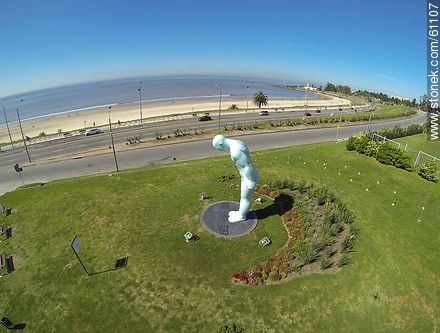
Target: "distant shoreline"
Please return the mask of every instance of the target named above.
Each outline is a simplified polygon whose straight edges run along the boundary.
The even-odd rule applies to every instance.
[[[126,122],[140,119],[140,115],[139,104],[133,103],[123,103],[119,104],[110,104],[76,110],[61,112],[54,114],[35,117],[22,121],[23,131],[25,136],[36,137],[42,132],[46,134],[54,134],[60,131],[65,132],[86,128],[104,126],[108,124],[108,106],[112,105],[111,112],[111,118],[112,122]],[[195,113],[201,114],[206,111],[213,112],[217,112],[219,105],[219,98],[208,97],[200,97],[196,99],[162,99],[162,101],[142,101],[143,119],[180,114]],[[341,98],[329,96],[323,96],[326,98],[320,99],[283,99],[269,98],[269,104],[266,108],[288,108],[304,106],[307,103],[309,107],[326,106],[347,105],[351,102]],[[234,103],[240,109],[246,109],[246,103],[250,110],[256,108],[252,101],[251,95],[248,100],[246,99],[230,96],[222,96],[222,110],[225,111]],[[17,122],[12,122],[9,124],[13,140],[21,140],[21,134]],[[5,143],[9,142],[6,126],[2,125],[0,128],[0,142]]]
[[[19,95],[7,96],[0,99],[6,110],[9,122],[17,121],[15,109],[19,108],[21,119],[26,120],[37,119],[41,117],[49,117],[59,114],[93,110],[102,107],[121,105],[138,105],[140,96],[144,103],[152,104],[172,101],[176,103],[181,100],[197,103],[201,100],[216,100],[221,92],[223,98],[240,99],[245,99],[261,89],[270,98],[301,99],[306,98],[304,93],[286,88],[286,85],[273,83],[272,80],[257,80],[250,78],[215,76],[166,76],[164,77],[148,77],[130,78],[118,80],[109,80],[69,85],[27,92]],[[0,128],[4,122],[4,118],[0,116]],[[318,96],[309,96],[309,98],[321,98]],[[141,97],[138,91],[141,87]]]

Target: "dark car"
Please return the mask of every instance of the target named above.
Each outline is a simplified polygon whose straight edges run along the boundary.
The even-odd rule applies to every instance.
[[[208,115],[205,115],[200,117],[197,119],[200,121],[209,121],[213,119]]]
[[[342,108],[339,108],[339,111],[342,111]]]
[[[307,112],[303,115],[307,116],[311,116],[311,113]]]
[[[97,128],[93,128],[89,130],[84,134],[87,136],[99,134],[103,133],[104,132]]]
[[[264,116],[269,115],[269,111],[265,110],[262,110],[262,112],[261,110],[259,114],[262,116]]]
[[[316,113],[321,113],[321,110],[320,109],[316,109]]]

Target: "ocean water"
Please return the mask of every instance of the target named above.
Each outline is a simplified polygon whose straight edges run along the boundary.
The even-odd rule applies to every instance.
[[[232,99],[246,98],[247,95],[251,96],[257,91],[261,90],[272,99],[283,98],[302,99],[306,98],[305,93],[283,87],[284,83],[277,82],[261,79],[253,79],[234,77],[210,77],[205,76],[190,77],[155,77],[124,79],[80,84],[36,91],[5,97],[0,99],[6,110],[9,123],[17,121],[16,108],[19,108],[20,116],[22,120],[62,113],[79,111],[86,112],[95,108],[109,105],[139,103],[139,82],[142,81],[141,85],[142,101],[145,105],[149,103],[157,103],[167,101],[206,99],[207,100],[218,100],[220,91],[225,98]],[[319,95],[308,93],[308,99],[320,99]],[[5,124],[4,113],[0,111],[0,124]]]

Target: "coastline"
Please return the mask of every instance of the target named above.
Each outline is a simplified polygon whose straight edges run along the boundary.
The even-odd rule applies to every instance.
[[[95,108],[86,108],[82,110],[75,110],[24,120],[22,122],[23,131],[25,136],[36,137],[42,132],[48,135],[60,132],[66,132],[86,128],[108,125],[108,105]],[[217,112],[219,107],[219,99],[199,99],[193,100],[175,100],[147,102],[142,103],[142,107],[143,119],[172,115],[190,113],[202,114],[205,112]],[[113,104],[111,110],[111,119],[113,123],[118,121],[123,122],[136,120],[140,119],[140,112],[138,104]],[[269,104],[264,108],[288,108],[305,106],[306,101],[302,99],[269,99]],[[336,97],[324,95],[327,98],[316,100],[307,100],[308,107],[346,105],[350,104],[350,101]],[[222,111],[226,111],[232,104],[236,104],[240,109],[246,109],[247,100],[227,97],[222,100]],[[18,122],[9,124],[13,141],[21,141],[21,135]],[[6,126],[2,125],[0,128],[0,143],[5,143],[9,142],[9,138]],[[249,109],[255,108],[250,97],[249,102]]]

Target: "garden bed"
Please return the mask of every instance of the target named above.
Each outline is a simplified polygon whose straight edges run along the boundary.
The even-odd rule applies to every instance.
[[[333,193],[326,189],[305,181],[301,181],[297,183],[287,180],[273,181],[267,185],[257,187],[256,192],[272,200],[287,232],[288,236],[287,242],[275,255],[247,270],[233,274],[232,281],[244,284],[257,285],[287,281],[292,278],[321,272],[330,273],[335,272],[350,261],[349,254],[352,250],[354,241],[356,237],[356,230],[353,224],[354,216],[347,208]]]

